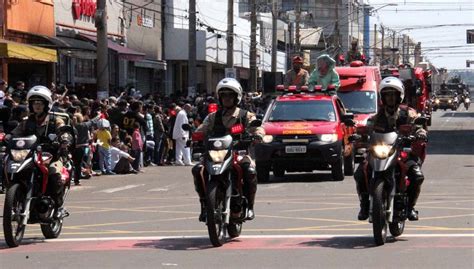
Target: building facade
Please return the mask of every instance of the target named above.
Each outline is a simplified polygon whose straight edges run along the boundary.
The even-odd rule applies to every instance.
[[[203,0],[198,2],[196,7],[197,15],[197,91],[210,93],[214,91],[217,82],[225,76],[225,72],[227,48],[226,38],[227,22],[227,3],[222,1]],[[167,71],[166,86],[167,92],[187,92],[188,68],[187,64],[189,43],[188,38],[188,17],[189,1],[179,0],[168,0],[164,6],[165,22],[165,58],[167,62]],[[233,58],[237,77],[245,90],[250,90],[248,86],[250,61],[249,57],[250,47],[250,20],[239,17],[239,1],[234,1],[234,45]],[[257,32],[257,66],[260,78],[263,71],[271,71],[271,52],[262,45],[260,26]],[[284,72],[286,68],[285,52],[278,52],[277,59],[277,71]]]
[[[53,1],[47,0],[41,1],[1,1],[0,6],[0,23],[1,27],[0,46],[1,76],[12,85],[17,81],[24,81],[27,87],[38,85],[47,85],[54,81],[55,65],[57,59],[56,50],[53,48],[45,48],[39,46],[51,46],[49,39],[55,36],[54,17],[54,5]]]

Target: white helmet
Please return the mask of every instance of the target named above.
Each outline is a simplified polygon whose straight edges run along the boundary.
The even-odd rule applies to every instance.
[[[386,77],[381,81],[380,86],[380,93],[381,97],[385,92],[391,91],[395,91],[399,93],[399,97],[398,103],[402,102],[404,98],[404,94],[405,88],[404,90],[404,85],[401,80],[395,77]],[[383,102],[383,98],[381,98],[382,103]]]
[[[30,100],[30,99],[34,99],[34,97],[38,97],[45,100],[48,103],[46,107],[48,108],[48,112],[52,107],[53,103],[51,91],[46,87],[45,86],[37,85],[39,86],[35,86],[30,89],[27,94],[27,100],[29,104]]]
[[[241,84],[236,80],[232,78],[224,78],[218,83],[216,87],[216,91],[218,96],[219,98],[220,93],[223,90],[229,89],[237,94],[237,103],[236,105],[240,104],[242,98],[243,92]],[[219,99],[219,103],[220,101],[220,97]]]

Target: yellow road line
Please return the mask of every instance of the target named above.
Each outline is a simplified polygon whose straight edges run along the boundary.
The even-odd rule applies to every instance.
[[[334,210],[345,209],[351,209],[356,208],[356,206],[352,206],[350,207],[339,207],[325,208],[321,208],[305,209],[301,209],[287,210],[283,210],[279,212],[295,212],[318,211]]]

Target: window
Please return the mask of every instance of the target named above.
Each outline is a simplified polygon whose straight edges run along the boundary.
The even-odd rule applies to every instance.
[[[76,58],[75,61],[76,62],[75,67],[75,75],[76,77],[85,78],[95,78],[96,75],[95,64],[93,59],[82,59]]]
[[[295,102],[291,101],[287,102],[283,101],[284,102],[276,102],[271,111],[268,119],[270,122],[285,121],[336,121],[334,109],[332,101],[301,101]]]
[[[355,114],[359,114],[376,113],[377,102],[376,93],[375,91],[338,91],[337,94],[344,104],[348,111]]]

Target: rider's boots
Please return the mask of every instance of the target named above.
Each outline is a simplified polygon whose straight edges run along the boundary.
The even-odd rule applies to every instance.
[[[417,163],[416,165],[412,165],[409,169],[408,174],[409,179],[410,178],[411,182],[410,186],[409,186],[407,191],[408,197],[408,219],[411,221],[416,221],[419,219],[418,216],[418,211],[415,210],[414,206],[415,206],[421,191],[421,186],[424,180],[424,176],[419,165]]]
[[[253,220],[255,217],[254,208],[254,204],[257,188],[257,183],[256,172],[255,168],[248,163],[242,163],[241,166],[243,171],[244,183],[244,195],[247,197],[248,201],[248,211],[246,220]]]
[[[206,200],[204,199],[200,199],[201,213],[200,211],[199,220],[201,222],[206,222]]]
[[[364,193],[359,196],[360,204],[360,210],[358,214],[358,220],[367,220],[369,216],[369,206],[370,208],[369,195],[366,193]]]

